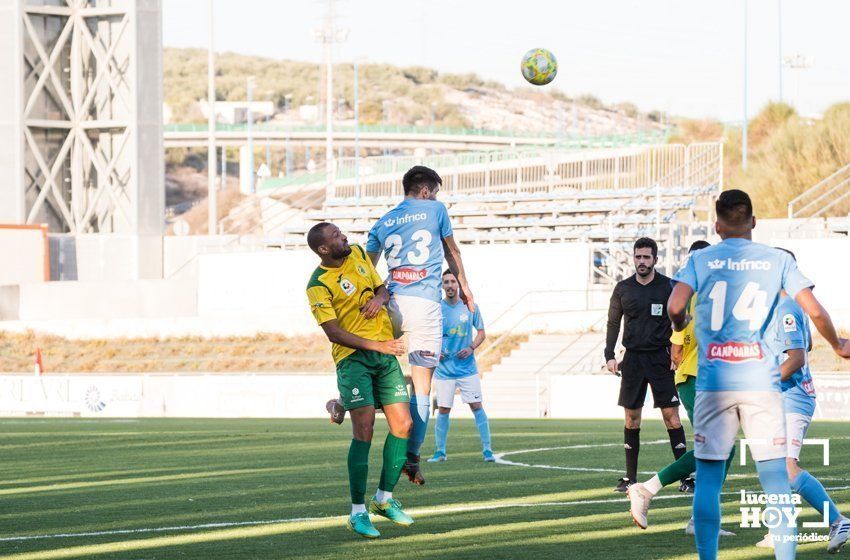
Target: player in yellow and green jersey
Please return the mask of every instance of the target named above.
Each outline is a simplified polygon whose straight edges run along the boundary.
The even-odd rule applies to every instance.
[[[693,423],[693,414],[696,391],[696,380],[698,372],[698,347],[695,335],[694,310],[696,298],[692,298],[689,304],[688,313],[691,319],[682,331],[673,331],[671,338],[671,359],[676,368],[674,379],[679,396],[689,418]],[[663,469],[644,483],[637,483],[630,486],[628,492],[631,504],[630,509],[634,523],[642,529],[646,529],[648,509],[651,499],[664,487],[681,480],[680,492],[693,492],[693,480],[691,476],[697,467],[693,449]],[[700,240],[693,243],[689,250],[689,254],[709,246],[708,242]],[[693,517],[686,527],[686,534],[694,535]],[[734,447],[726,463],[727,474],[734,454]],[[730,536],[735,534],[721,529],[721,535]]]
[[[321,263],[311,276],[306,290],[312,314],[332,344],[332,353],[336,366],[338,387],[343,406],[351,415],[353,434],[347,458],[351,499],[351,513],[346,525],[356,533],[368,539],[381,536],[372,524],[369,513],[385,517],[399,525],[408,526],[414,522],[391,495],[405,462],[408,439],[412,424],[409,408],[409,397],[404,377],[396,357],[405,352],[403,342],[394,338],[386,305],[389,295],[373,265],[362,247],[349,245],[346,236],[332,223],[319,223],[311,228],[307,236],[308,246],[321,258]],[[382,407],[390,429],[383,447],[383,465],[377,492],[366,509],[365,500],[368,478],[368,460],[375,419],[376,406]]]

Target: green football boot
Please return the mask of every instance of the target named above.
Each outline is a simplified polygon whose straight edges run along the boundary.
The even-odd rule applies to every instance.
[[[347,521],[347,527],[354,532],[362,537],[372,539],[380,537],[380,533],[372,524],[369,514],[366,512],[359,513],[350,515]]]
[[[406,526],[412,525],[414,521],[410,516],[403,511],[402,506],[400,502],[392,498],[385,503],[381,504],[373,497],[370,502],[369,507],[370,513],[384,517],[399,525]]]

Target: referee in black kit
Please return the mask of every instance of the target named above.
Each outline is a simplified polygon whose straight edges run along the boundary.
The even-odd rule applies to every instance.
[[[616,376],[621,368],[622,374],[618,405],[623,407],[625,412],[624,445],[626,460],[626,476],[618,481],[615,491],[626,492],[629,486],[637,481],[637,474],[640,437],[641,412],[646,397],[647,385],[651,387],[655,407],[660,408],[667,428],[673,453],[677,459],[686,452],[686,437],[678,415],[679,400],[671,368],[670,341],[672,330],[666,307],[672,288],[670,279],[655,270],[658,249],[655,241],[649,238],[641,238],[635,242],[633,256],[636,274],[618,283],[611,296],[608,316],[605,355],[608,370]],[[625,322],[622,343],[626,350],[623,362],[618,366],[614,351],[619,335],[621,318]]]

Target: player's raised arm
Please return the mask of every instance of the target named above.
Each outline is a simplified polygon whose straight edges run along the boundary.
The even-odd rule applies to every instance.
[[[850,358],[850,342],[846,339],[839,337],[831,318],[827,311],[814,295],[810,288],[803,288],[795,295],[794,299],[803,309],[810,318],[813,323],[820,334],[838,355],[844,358]]]
[[[475,312],[474,298],[468,283],[461,255],[460,249],[452,235],[442,238],[445,257],[450,269],[457,279],[461,289],[460,296],[471,312]]]

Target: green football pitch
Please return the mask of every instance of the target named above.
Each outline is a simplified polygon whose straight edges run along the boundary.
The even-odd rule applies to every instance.
[[[348,504],[345,461],[350,432],[348,420],[342,427],[318,420],[182,420],[0,419],[0,559],[71,558],[119,558],[123,559],[348,558],[474,558],[665,559],[694,558],[693,540],[682,531],[690,513],[691,498],[670,487],[653,504],[648,531],[633,527],[623,495],[612,492],[623,464],[621,421],[493,420],[493,448],[512,464],[486,464],[482,461],[472,421],[453,420],[449,441],[449,462],[424,467],[428,485],[416,488],[403,478],[394,492],[417,521],[410,529],[376,521],[382,538],[364,542],[343,526]],[[831,439],[831,466],[821,466],[821,447],[805,447],[803,458],[845,512],[850,508],[850,432],[846,423],[815,423],[808,437]],[[753,465],[735,464],[723,498],[724,527],[739,534],[721,542],[721,558],[773,558],[771,553],[753,546],[764,534],[763,529],[740,528],[740,488],[758,490]],[[642,429],[641,471],[655,471],[672,458],[663,425],[653,420]],[[379,415],[370,468],[370,490],[377,482],[385,427]],[[824,542],[800,545],[798,558],[820,558],[826,554]],[[801,519],[815,521],[817,513],[805,506]],[[422,453],[434,449],[431,432]]]

